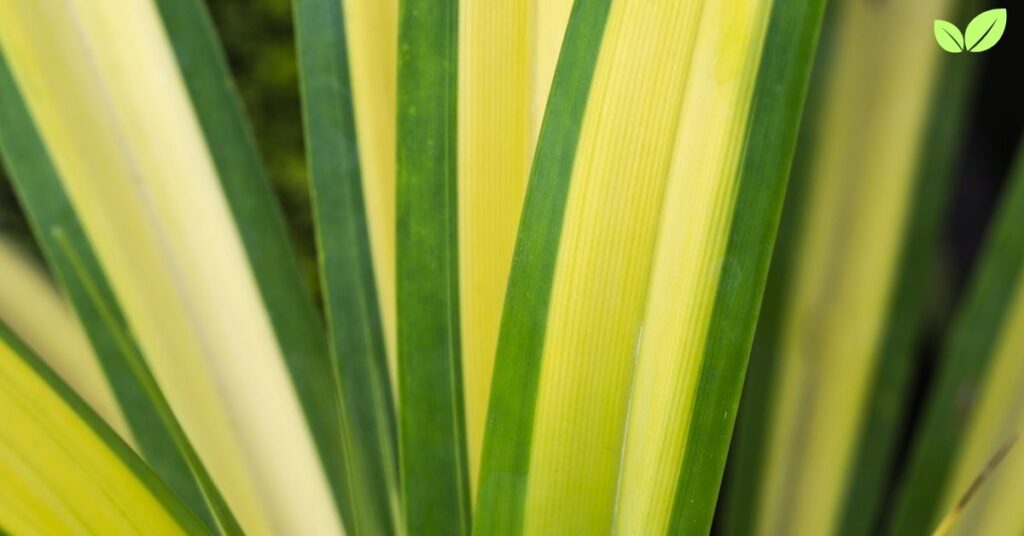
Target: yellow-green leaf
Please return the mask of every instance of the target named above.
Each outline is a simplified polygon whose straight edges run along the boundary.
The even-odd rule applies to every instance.
[[[787,204],[791,223],[784,228],[791,262],[790,268],[773,273],[773,285],[783,288],[773,301],[759,335],[756,374],[747,378],[758,398],[743,399],[756,437],[739,437],[739,447],[759,461],[742,466],[731,480],[731,494],[747,496],[740,502],[729,502],[728,520],[739,519],[737,534],[826,533],[843,528],[848,489],[864,474],[874,469],[858,467],[863,423],[870,419],[882,365],[906,363],[919,311],[904,298],[905,281],[900,278],[906,259],[920,254],[908,237],[919,212],[928,220],[934,212],[931,195],[917,195],[918,191],[943,192],[943,184],[931,175],[918,174],[919,151],[925,137],[941,52],[928,34],[896,31],[904,23],[944,9],[946,2],[871,4],[856,2],[833,5],[830,54],[818,86],[820,104],[804,137],[799,198]],[[885,421],[863,439],[883,452],[876,460],[886,459],[893,423]],[[871,37],[881,29],[896,40],[881,48]],[[935,243],[928,225],[918,238],[924,244]],[[737,459],[749,456],[740,450]]]
[[[457,147],[460,316],[470,487],[476,487],[501,314],[532,153],[572,0],[516,0],[493,6],[474,0],[463,0],[459,2],[458,143]]]
[[[793,145],[821,9],[818,3],[798,5],[744,0],[732,2],[576,2],[570,19],[536,150],[503,313],[474,526],[477,534],[706,532],[709,527]]]
[[[1024,146],[1020,146],[1011,176],[989,230],[983,250],[943,346],[936,378],[927,396],[924,417],[916,429],[908,464],[897,493],[893,514],[884,530],[891,535],[929,535],[947,513],[961,508],[958,502],[995,453],[1019,434],[1024,420],[1024,400],[1020,386],[1024,378],[1024,362],[1019,358],[1024,350],[1024,236],[1019,232],[1024,221]],[[1019,484],[1024,472],[1022,452],[1018,444],[962,509],[953,527],[953,534],[1004,534],[1019,531],[1024,521],[1019,504]]]
[[[0,526],[15,534],[53,534],[76,533],[111,534],[208,534],[206,528],[160,481],[116,434],[38,359],[4,327],[0,326],[0,436]]]
[[[336,469],[342,453],[336,435],[338,418],[325,344],[267,184],[202,3],[195,1],[90,2],[76,1],[58,3],[11,2],[0,5],[0,43],[35,126],[154,377],[246,532],[338,533],[342,528],[337,506],[343,475]]]
[[[66,382],[130,445],[134,442],[129,427],[98,361],[89,347],[89,343],[68,306],[53,283],[46,275],[42,267],[16,244],[4,237],[0,237],[0,275],[4,282],[0,287],[0,320],[14,332]]]

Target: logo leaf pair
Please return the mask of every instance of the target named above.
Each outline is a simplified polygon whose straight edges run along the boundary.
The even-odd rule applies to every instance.
[[[976,53],[985,51],[997,44],[1005,31],[1007,20],[1007,10],[1002,8],[985,11],[978,15],[968,24],[966,32],[962,33],[955,25],[947,21],[936,19],[934,23],[934,35],[940,47],[951,53],[971,52]]]

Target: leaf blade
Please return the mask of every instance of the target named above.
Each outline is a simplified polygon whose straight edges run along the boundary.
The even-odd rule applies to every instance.
[[[551,295],[551,280],[554,270],[553,253],[557,250],[568,189],[567,177],[572,171],[583,117],[610,2],[574,2],[547,102],[559,104],[548,106],[536,149],[515,248],[514,262],[503,312],[488,412],[489,423],[484,438],[479,489],[473,531],[479,534],[517,534],[523,530],[526,476],[528,469],[539,363],[542,350],[536,341],[543,338]],[[517,322],[516,330],[507,326]]]
[[[331,374],[317,374],[326,346],[311,309],[286,306],[308,299],[280,227],[265,178],[251,172],[257,164],[242,121],[220,58],[213,46],[209,21],[197,2],[138,2],[120,6],[73,1],[45,5],[3,4],[0,38],[33,117],[70,198],[161,387],[244,527],[334,533],[342,527],[311,429],[326,432],[337,419]],[[326,402],[318,409],[329,418],[325,426],[311,427],[304,405],[308,395]],[[288,375],[295,362],[311,364],[305,376]],[[258,219],[242,237],[238,219]],[[273,455],[270,444],[291,454],[286,458]],[[144,58],[148,68],[140,71],[129,67]],[[167,32],[173,24],[182,25],[188,32]],[[180,53],[191,44],[194,57]],[[209,130],[204,120],[223,127]],[[32,68],[41,61],[47,69]],[[221,175],[229,167],[231,179]]]
[[[919,331],[918,315],[910,311],[896,321],[880,320],[894,313],[893,299],[904,249],[928,245],[928,239],[911,245],[902,236],[886,242],[878,237],[909,225],[916,206],[931,196],[914,197],[918,181],[933,194],[942,188],[914,170],[925,134],[936,69],[943,53],[921,35],[900,37],[884,50],[872,46],[872,31],[898,35],[900,21],[929,16],[941,3],[926,4],[896,3],[872,6],[854,2],[829,7],[836,22],[825,77],[813,90],[822,105],[808,120],[811,134],[801,139],[801,172],[809,175],[793,183],[804,192],[794,192],[796,204],[786,205],[789,259],[780,259],[771,284],[776,289],[771,313],[781,318],[767,319],[758,328],[757,371],[771,370],[771,377],[747,376],[748,388],[771,391],[758,400],[743,400],[743,404],[767,401],[769,426],[745,426],[762,437],[741,437],[737,447],[748,451],[736,459],[751,460],[760,480],[744,499],[745,510],[726,513],[730,517],[747,518],[749,530],[761,533],[817,533],[838,529],[851,480],[863,476],[847,469],[857,454],[864,415],[874,400],[876,372],[890,365],[906,364],[910,357],[887,349],[888,337],[914,339]],[[872,430],[865,442],[892,437]],[[871,443],[881,449],[894,447]]]
[[[224,534],[241,534],[241,529],[171,410],[144,360],[110,287],[68,200],[52,163],[29,115],[3,54],[0,49],[0,125],[0,150],[5,156],[20,199],[31,221],[36,238],[86,331],[143,455],[156,471],[212,529]]]
[[[647,347],[654,320],[663,334],[672,332],[673,313],[644,315],[645,302],[668,294],[668,309],[690,301],[663,279],[648,281],[660,227],[688,230],[684,243],[701,253],[685,260],[715,259],[725,236],[688,220],[683,226],[669,215],[705,215],[719,231],[723,213],[729,219],[731,192],[728,168],[737,165],[740,144],[718,143],[741,133],[746,116],[703,129],[702,121],[725,109],[746,108],[751,70],[756,66],[769,3],[736,1],[718,5],[649,3],[642,9],[623,2],[606,6],[577,2],[571,17],[533,167],[502,323],[475,530],[483,534],[513,534],[552,531],[571,533],[657,533],[671,524],[672,501],[647,501],[645,481],[658,480],[658,489],[665,483],[672,498],[680,458],[621,441],[624,428],[640,437],[678,428],[671,423],[661,427],[638,415],[653,396],[672,400],[656,406],[672,413],[691,411],[682,394],[638,387],[641,366],[646,376],[658,376],[649,359],[659,348],[686,367],[670,340]],[[652,80],[645,69],[658,70],[659,63],[641,50],[659,50],[672,60],[676,75],[694,70],[692,91],[685,74]],[[681,270],[693,295],[716,291],[690,282],[716,261]],[[701,201],[676,211],[687,199],[680,175],[698,182]],[[630,64],[630,76],[609,77],[609,65]],[[715,47],[718,31],[728,34],[735,47]],[[622,168],[628,180],[618,182],[601,173]],[[674,186],[671,208],[664,209],[666,183]],[[601,110],[601,127],[587,122],[591,110]],[[635,472],[619,466],[619,455],[639,469]],[[644,147],[644,158],[634,159],[633,143]],[[726,89],[718,93],[707,88],[711,79]],[[666,253],[663,268],[673,265],[673,255]],[[644,453],[659,461],[644,467]],[[595,145],[616,155],[594,154]],[[655,117],[647,104],[661,103]],[[699,335],[685,339],[700,348]],[[628,482],[636,473],[645,473],[640,481]],[[723,24],[734,13],[738,24]],[[636,121],[644,132],[631,130]]]
[[[48,275],[41,259],[25,251],[23,241],[0,235],[0,270],[7,284],[0,286],[0,320],[53,369],[130,445],[137,447],[133,434],[111,386],[80,324],[57,285]]]
[[[326,476],[335,508],[339,513],[346,511],[348,501],[342,448],[338,445],[338,417],[327,342],[310,293],[304,282],[296,257],[285,228],[283,217],[264,168],[254,136],[236,89],[207,7],[202,0],[154,0],[164,25],[216,171],[218,179],[254,277],[261,302],[268,316],[292,388],[298,399],[306,431],[311,436],[318,462]]]
[[[458,0],[402,0],[399,5],[398,87],[397,114],[397,301],[399,401],[399,447],[406,530],[411,534],[468,534],[471,520],[460,346],[457,209],[457,124]]]
[[[734,212],[711,318],[699,381],[694,400],[695,416],[678,476],[669,531],[684,534],[705,534],[710,531],[744,379],[773,248],[764,244],[774,245],[793,158],[826,3],[821,1],[799,4],[773,3],[752,101],[744,155],[737,171],[739,184]],[[745,338],[731,336],[737,331],[746,331]]]
[[[353,82],[350,73],[347,19],[340,2],[332,0],[297,0],[295,7],[304,115],[315,224],[333,370],[341,395],[342,429],[352,507],[349,523],[354,534],[393,534],[399,529],[396,424],[384,333],[376,283],[363,187],[368,181],[364,179],[360,156],[360,140],[354,115]]]
[[[1012,346],[1000,355],[999,341],[1015,333],[1024,316],[1024,238],[1019,231],[1024,217],[1024,149],[1018,149],[1011,177],[986,237],[982,252],[943,346],[937,378],[927,396],[924,417],[914,433],[908,467],[896,491],[894,513],[886,529],[887,534],[926,535],[931,527],[939,522],[944,494],[955,499],[964,489],[949,490],[955,463],[964,448],[964,440],[978,414],[979,396],[965,403],[961,394],[978,389],[984,395],[984,382],[1000,363],[1019,363],[1019,348]],[[963,472],[971,479],[981,467],[973,467]],[[1000,407],[1020,408],[1020,404],[1008,405],[1004,400]],[[1019,392],[1019,385],[1011,383],[1011,389]],[[1002,374],[1004,380],[1015,376]],[[990,447],[987,456],[997,447]],[[1007,322],[1015,316],[1017,322]]]
[[[345,21],[360,21],[345,27],[346,45],[351,75],[352,93],[364,199],[374,267],[392,389],[397,397],[397,357],[395,235],[396,96],[397,88],[398,0],[342,0]]]
[[[539,86],[547,87],[537,66],[544,60],[536,56],[554,55],[558,49],[532,51],[545,45],[531,22],[531,17],[538,24],[557,24],[558,19],[547,13],[532,14],[530,2],[518,0],[485,7],[474,0],[461,0],[459,23],[458,130],[457,166],[460,309],[460,323],[470,483],[472,490],[477,488],[483,437],[501,314],[533,147],[532,110],[543,110],[532,90]],[[551,0],[543,3],[545,9],[555,9],[572,3],[565,0]]]
[[[57,531],[91,530],[97,532],[116,530],[155,531],[172,534],[209,534],[208,530],[85,403],[0,323],[0,404],[5,424],[0,430],[0,473],[4,474],[5,487],[0,492],[0,524],[29,533]]]
[[[880,491],[890,483],[889,473],[898,451],[897,435],[906,427],[910,410],[906,394],[913,379],[912,372],[917,360],[911,350],[922,335],[927,323],[928,292],[936,276],[933,260],[938,247],[943,221],[951,211],[954,171],[958,167],[963,141],[958,138],[968,117],[969,104],[973,96],[977,63],[947,59],[942,65],[929,107],[933,111],[925,129],[926,137],[922,140],[914,195],[915,203],[909,216],[907,234],[900,254],[899,273],[889,304],[888,318],[903,320],[891,322],[879,344],[880,362],[874,373],[873,390],[860,426],[862,432],[857,449],[852,478],[847,488],[841,529],[846,536],[870,535],[887,499]],[[969,11],[975,2],[963,2],[958,11]]]

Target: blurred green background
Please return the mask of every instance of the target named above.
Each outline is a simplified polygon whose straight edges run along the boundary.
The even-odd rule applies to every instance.
[[[298,87],[290,0],[210,0],[208,4],[219,32],[240,93],[248,110],[264,160],[288,221],[293,241],[311,286],[317,285],[315,243],[306,174],[301,112]]]

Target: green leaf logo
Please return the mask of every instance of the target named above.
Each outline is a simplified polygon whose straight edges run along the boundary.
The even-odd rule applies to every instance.
[[[1005,31],[1007,19],[1007,10],[1002,8],[985,11],[974,18],[968,25],[965,36],[965,45],[967,50],[973,52],[981,52],[992,48],[1000,39]]]
[[[956,26],[947,21],[936,19],[934,22],[934,31],[935,37],[940,47],[948,52],[955,53],[959,53],[965,50],[964,41],[964,37]]]
[[[985,11],[978,15],[968,24],[966,33],[962,33],[955,25],[947,21],[936,19],[934,23],[934,34],[937,42],[942,49],[951,53],[971,52],[976,53],[985,51],[997,44],[1005,31],[1007,20],[1007,10],[1002,8]]]

